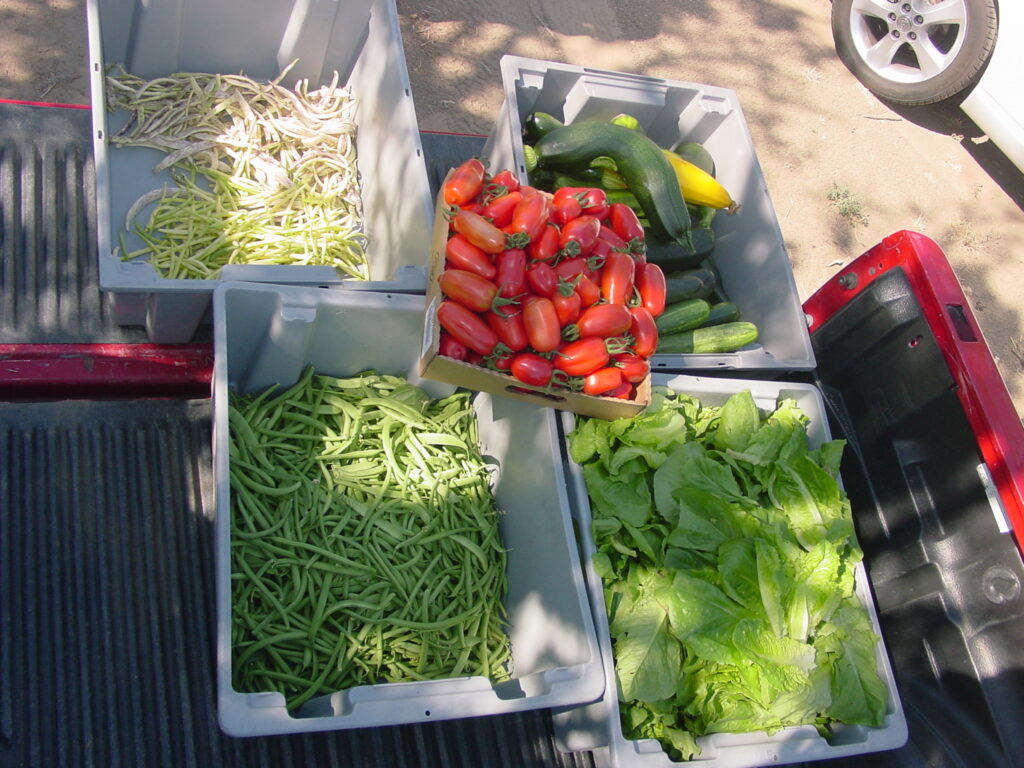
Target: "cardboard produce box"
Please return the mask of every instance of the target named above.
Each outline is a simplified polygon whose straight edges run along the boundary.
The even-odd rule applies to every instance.
[[[427,309],[424,321],[420,374],[425,378],[457,385],[477,391],[487,392],[561,410],[608,419],[627,418],[641,412],[650,401],[650,375],[638,385],[634,401],[595,396],[555,389],[550,391],[522,383],[510,375],[450,358],[439,354],[440,327],[437,321],[437,309],[443,297],[436,280],[445,267],[445,245],[448,237],[449,225],[443,191],[439,191],[435,208],[434,223],[430,249],[430,268],[427,284]]]

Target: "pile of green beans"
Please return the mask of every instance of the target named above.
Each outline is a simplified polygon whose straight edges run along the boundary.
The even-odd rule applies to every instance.
[[[337,81],[311,92],[305,79],[292,90],[279,85],[285,73],[265,84],[241,75],[178,73],[148,81],[122,72],[107,74],[107,107],[129,111],[129,121],[109,138],[112,146],[148,146],[167,153],[154,170],[170,169],[173,184],[144,194],[130,207],[117,251],[123,260],[146,258],[164,278],[213,279],[226,264],[289,264],[332,266],[344,277],[370,280],[356,154],[355,101],[348,88],[338,88]],[[144,247],[128,251],[123,233],[136,231]],[[157,203],[147,222],[138,221],[140,211]]]
[[[491,472],[479,451],[476,417],[467,391],[436,401],[403,379],[371,372],[341,380],[306,369],[298,382],[281,394],[272,389],[254,396],[231,393],[229,411],[230,448],[233,684],[241,692],[281,691],[292,710],[314,696],[368,684],[479,675],[498,681],[509,679],[510,655],[504,599],[506,591],[506,556],[498,531],[499,512],[490,488]]]

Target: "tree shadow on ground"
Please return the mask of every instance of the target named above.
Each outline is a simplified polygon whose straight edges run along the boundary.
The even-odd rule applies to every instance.
[[[899,105],[879,99],[880,103],[906,120],[935,133],[962,136],[961,144],[968,154],[1013,201],[1018,207],[1024,210],[1024,175],[969,116],[959,108],[964,96],[922,106]]]

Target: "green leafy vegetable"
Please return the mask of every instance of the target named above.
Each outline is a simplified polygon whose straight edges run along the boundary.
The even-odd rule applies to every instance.
[[[624,732],[628,739],[657,738],[673,760],[688,759],[700,754],[696,737],[713,732],[775,731],[791,725],[810,724],[826,730],[834,722],[879,726],[885,716],[889,693],[876,671],[876,634],[854,591],[854,570],[862,555],[855,539],[849,502],[837,481],[844,443],[839,439],[810,450],[807,435],[808,418],[792,399],[782,398],[768,414],[759,410],[749,391],[739,392],[720,407],[706,407],[693,397],[656,387],[650,411],[632,420],[581,419],[569,437],[569,455],[582,466],[593,510],[594,565],[604,582]]]

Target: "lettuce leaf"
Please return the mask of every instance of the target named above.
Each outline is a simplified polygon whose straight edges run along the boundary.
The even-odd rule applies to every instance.
[[[669,534],[668,545],[715,553],[724,542],[741,535],[741,527],[736,523],[731,504],[712,493],[682,487],[674,495],[677,512],[677,523],[675,529]]]
[[[651,496],[644,473],[634,472],[623,472],[616,476],[609,475],[600,463],[592,463],[584,466],[583,472],[589,495],[595,510],[595,518],[602,517],[615,518],[637,527],[643,526],[652,510]]]
[[[719,423],[712,442],[717,449],[724,450],[744,451],[760,427],[761,418],[759,411],[749,390],[745,390],[729,398],[722,408]]]
[[[661,602],[654,597],[653,591],[658,581],[665,578],[653,572],[644,575],[637,598],[619,605],[609,629],[615,645],[616,674],[622,698],[626,700],[638,699],[648,702],[667,700],[674,696],[681,665],[681,648],[670,636],[668,614]]]
[[[846,598],[836,612],[834,622],[824,628],[816,639],[815,647],[827,657],[826,665],[831,668],[831,701],[827,709],[828,716],[842,723],[878,726],[883,722],[888,700],[888,690],[876,673],[875,646],[879,638],[874,632],[868,616],[856,598]]]
[[[853,537],[852,519],[848,501],[833,477],[820,467],[806,454],[777,462],[767,485],[767,492],[772,502],[785,517],[801,545],[809,549],[822,540],[839,541]]]
[[[832,477],[837,479],[843,454],[846,445],[846,441],[841,439],[834,439],[823,444],[813,451],[809,451],[809,457]]]
[[[790,579],[779,551],[762,539],[757,539],[754,543],[757,582],[761,606],[772,629],[778,637],[782,637],[785,633],[783,598],[788,591]]]

